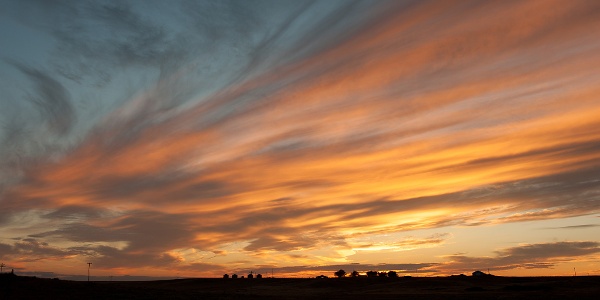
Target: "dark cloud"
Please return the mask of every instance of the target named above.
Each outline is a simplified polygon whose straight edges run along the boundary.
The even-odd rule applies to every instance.
[[[99,246],[95,247],[83,247],[79,250],[89,251],[94,257],[90,258],[96,265],[106,269],[115,268],[131,268],[142,267],[151,265],[158,266],[162,268],[175,267],[179,261],[177,257],[175,257],[170,254],[157,251],[150,249],[142,253],[128,249],[121,250],[113,247],[105,246]]]
[[[562,173],[530,179],[496,184],[455,193],[410,199],[394,200],[384,199],[370,202],[363,207],[359,205],[355,208],[363,208],[367,210],[359,214],[376,215],[391,211],[406,212],[413,210],[424,210],[437,207],[461,206],[465,207],[500,204],[513,205],[504,212],[515,211],[514,215],[497,219],[503,222],[513,222],[540,219],[554,216],[558,217],[584,215],[594,213],[597,207],[597,196],[600,191],[595,184],[594,179],[600,175],[596,168],[578,171]],[[462,218],[458,215],[448,216],[448,220],[440,219],[428,226],[468,225],[472,218],[477,219],[476,215],[467,214]],[[533,213],[519,213],[524,210],[533,210]],[[348,206],[343,211],[353,211],[352,207]],[[493,215],[500,212],[496,211],[487,212]],[[479,215],[483,216],[484,211],[478,211]]]
[[[140,267],[152,264],[163,266],[180,266],[180,259],[168,253],[171,249],[201,246],[195,239],[195,235],[200,232],[190,222],[198,216],[190,215],[178,215],[139,211],[131,211],[125,214],[114,216],[106,213],[101,220],[107,221],[111,225],[97,226],[81,223],[73,223],[63,226],[59,229],[30,235],[33,239],[28,239],[28,245],[16,243],[12,251],[24,252],[26,245],[31,248],[38,245],[39,252],[47,255],[72,254],[80,254],[88,257],[88,259],[102,268]],[[83,245],[64,249],[50,248],[46,245],[35,242],[39,238],[50,238],[48,237],[65,239]],[[44,217],[58,217],[81,213],[76,207],[60,211],[56,211]],[[108,242],[123,243],[122,247],[106,246],[98,246],[98,242]]]
[[[92,281],[145,281],[168,280],[177,279],[177,276],[147,276],[125,275],[119,275],[97,276],[93,275],[95,266],[92,263],[92,272],[89,278]],[[20,276],[33,276],[43,278],[58,278],[63,280],[82,281],[88,281],[88,275],[82,275],[64,274],[53,272],[29,271],[22,271],[15,269],[15,273]]]
[[[31,100],[37,107],[42,119],[46,122],[49,128],[54,133],[60,135],[65,135],[70,131],[76,121],[76,115],[71,103],[70,95],[66,88],[61,83],[44,72],[34,69],[18,63],[12,63],[13,66],[17,68],[26,75],[32,82],[37,95],[31,95]]]
[[[484,269],[487,268],[494,270],[506,270],[518,268],[534,269],[537,268],[553,268],[558,262],[576,260],[580,257],[593,254],[600,253],[600,243],[593,241],[567,241],[561,242],[534,244],[529,244],[505,249],[497,251],[495,257],[471,257],[463,255],[454,255],[446,256],[450,261],[440,266],[441,269],[457,271],[464,270]]]
[[[600,151],[600,140],[596,139],[593,139],[582,142],[576,143],[570,143],[560,144],[545,148],[537,149],[516,154],[510,154],[473,160],[461,165],[454,165],[445,167],[442,169],[436,169],[431,171],[442,171],[446,170],[451,172],[457,168],[462,167],[478,169],[481,168],[485,168],[499,163],[506,164],[528,161],[541,157],[553,160],[559,160],[571,157],[583,156]],[[581,132],[581,134],[591,134],[595,129],[588,127],[583,127],[576,130]]]
[[[0,244],[0,250],[1,252],[0,257],[14,261],[23,262],[32,262],[49,259],[63,259],[70,255],[80,254],[79,252],[72,249],[65,249],[51,245],[49,243],[33,238],[26,238],[24,239],[18,239],[13,245],[5,244]]]
[[[147,250],[145,251],[158,251],[189,246],[192,244],[196,233],[195,230],[196,226],[192,224],[191,220],[197,216],[186,214],[170,214],[148,211],[129,211],[114,216],[110,219],[104,218],[105,221],[110,220],[110,225],[100,226],[96,226],[83,223],[75,223],[63,225],[60,229],[51,231],[44,232],[31,235],[34,237],[44,237],[51,236],[64,238],[71,241],[82,242],[111,241],[117,242],[122,241],[127,242],[126,250],[131,251]],[[61,217],[60,212],[54,217]]]
[[[4,257],[9,255],[10,254],[12,250],[12,246],[7,244],[0,243],[0,258],[4,258]]]
[[[30,123],[24,117],[18,116],[14,116],[0,124],[3,132],[2,143],[5,146],[0,149],[3,153],[4,159],[0,160],[0,162],[4,162],[7,166],[11,164],[11,159],[13,164],[11,167],[18,170],[17,165],[24,163],[24,157],[27,152],[27,148],[25,146],[25,142],[31,138],[32,131]]]
[[[560,242],[540,244],[533,244],[510,248],[503,250],[497,252],[500,257],[509,257],[512,259],[523,261],[552,258],[569,258],[591,254],[600,252],[600,243],[593,241],[583,241],[581,242]]]
[[[254,228],[253,233],[263,234],[290,220],[298,220],[336,215],[345,220],[362,220],[350,224],[358,228],[371,225],[365,220],[392,213],[407,213],[442,207],[463,208],[465,213],[439,217],[417,223],[405,223],[385,230],[390,231],[411,230],[421,228],[432,228],[455,225],[472,225],[476,223],[483,224],[491,222],[496,214],[515,212],[513,216],[497,218],[501,222],[512,222],[559,217],[586,215],[593,213],[597,206],[596,195],[599,192],[592,179],[600,175],[597,170],[591,169],[499,184],[456,193],[410,199],[393,200],[389,199],[381,199],[352,204],[342,204],[272,210],[254,213],[237,220],[230,220],[227,225],[220,225],[213,228],[207,227],[210,231],[234,233],[241,228]],[[472,207],[507,204],[506,199],[514,199],[508,209],[483,211],[479,210],[468,213]],[[304,232],[321,229],[334,230],[337,225],[324,223],[318,225],[304,227]],[[518,213],[525,209],[532,210],[536,213],[523,214]],[[284,231],[290,234],[296,233],[294,229],[289,228]],[[276,248],[279,241],[272,241],[272,247]],[[269,239],[264,239],[261,244],[266,245]],[[224,211],[216,214],[228,215]],[[340,226],[348,226],[347,222]]]
[[[116,198],[131,197],[136,195],[141,191],[146,191],[159,192],[185,179],[178,176],[168,176],[172,174],[142,174],[131,177],[110,175],[95,179],[90,184],[90,190],[100,198]],[[157,199],[154,201],[148,199],[143,200],[150,200],[149,202],[162,201],[164,199]],[[161,192],[159,196],[164,196]]]
[[[430,270],[439,264],[435,263],[395,264],[382,263],[380,264],[368,264],[353,263],[349,264],[335,264],[331,265],[307,266],[274,267],[273,271],[277,273],[284,273],[313,272],[317,271],[326,272],[334,272],[342,269],[347,272],[356,271],[360,272],[375,271],[382,271],[393,270],[402,273],[410,273],[417,272],[421,270]],[[271,266],[264,265],[266,266],[257,266],[265,271],[271,271]]]
[[[129,249],[136,250],[163,249],[168,246],[169,249],[185,247],[189,247],[197,233],[193,230],[195,226],[190,223],[190,215],[182,219],[182,215],[153,212],[129,212],[127,216],[114,224],[114,227],[121,228],[121,232],[130,236],[130,242]]]
[[[81,54],[100,54],[115,59],[117,63],[124,64],[137,63],[145,66],[149,64],[154,64],[161,61],[160,58],[165,56],[166,53],[160,50],[166,48],[168,44],[167,36],[163,30],[162,26],[142,17],[131,8],[128,3],[118,2],[107,2],[86,6],[86,14],[107,30],[117,30],[120,35],[115,35],[107,40],[97,40],[93,43],[87,45],[90,51],[85,51]],[[79,49],[84,48],[85,42],[93,41],[96,35],[92,28],[89,32],[75,32],[71,31],[63,33],[63,37],[74,43],[72,46]],[[87,39],[77,39],[77,33],[86,35]],[[105,47],[108,45],[102,45],[101,42],[112,42],[109,49]],[[108,53],[103,53],[96,50],[111,49],[112,51]],[[76,52],[82,53],[76,50],[72,52]]]
[[[315,241],[310,239],[299,237],[292,239],[283,239],[272,237],[265,237],[263,236],[253,241],[247,246],[243,249],[246,251],[255,251],[266,250],[285,251],[289,251],[298,250],[303,248],[312,247]]]
[[[54,236],[64,238],[71,241],[82,242],[98,242],[121,241],[128,241],[131,239],[131,235],[127,233],[116,231],[110,228],[105,228],[79,223],[72,223],[74,224],[64,225],[61,229],[34,234],[31,234],[30,237],[39,238]]]
[[[115,213],[111,211],[106,209],[85,206],[75,205],[69,205],[60,207],[53,211],[41,216],[44,218],[55,220],[63,220],[73,222],[79,220],[87,220],[87,221],[109,216]]]
[[[82,1],[75,4],[62,5],[62,9],[55,10],[55,15],[61,22],[45,24],[47,29],[59,40],[58,48],[55,53],[60,60],[60,64],[56,64],[58,72],[68,78],[81,82],[86,79],[90,79],[98,84],[104,85],[111,81],[115,71],[110,69],[122,70],[126,67],[145,67],[152,66],[159,67],[166,57],[176,56],[177,52],[172,53],[175,49],[168,34],[162,26],[152,21],[149,17],[141,15],[132,9],[128,3],[112,1],[100,3]]]
[[[343,237],[335,237],[334,232],[349,226],[353,228],[368,228],[378,217],[394,213],[408,213],[449,206],[461,209],[461,213],[441,216],[418,222],[405,222],[375,232],[367,230],[362,234],[372,234],[461,225],[471,226],[493,222],[512,222],[589,214],[597,207],[595,194],[598,189],[591,179],[599,175],[595,169],[553,175],[478,188],[456,193],[407,199],[379,199],[350,204],[338,204],[315,206],[298,205],[291,199],[277,202],[276,206],[257,210],[253,205],[229,207],[203,212],[173,214],[145,211],[122,211],[115,216],[109,211],[76,207],[64,207],[43,216],[56,221],[63,218],[99,220],[101,216],[108,225],[100,226],[77,222],[62,226],[56,230],[33,234],[32,237],[59,237],[78,242],[93,242],[98,241],[127,242],[126,251],[151,250],[160,253],[176,248],[194,246],[212,250],[222,244],[243,240],[251,240],[250,244],[245,247],[245,251],[261,251],[266,250],[289,251],[300,249],[310,249],[321,243],[332,243],[337,239],[344,241]],[[318,222],[298,228],[292,225],[297,220],[318,219],[338,215],[341,223]],[[502,209],[472,210],[471,207],[506,205],[506,199],[514,199],[507,207]],[[438,236],[426,241],[403,241],[410,244],[443,242],[444,236]],[[198,195],[209,193],[214,186],[210,183],[199,185]],[[495,215],[514,213],[508,217],[495,217]],[[574,193],[578,194],[577,201],[572,200]],[[531,213],[521,213],[524,209],[534,211]],[[116,250],[111,255],[122,253]],[[171,197],[172,201],[182,201]]]
[[[543,228],[544,229],[585,229],[589,228],[600,227],[600,224],[583,224],[579,225],[574,225],[557,227],[553,227]]]

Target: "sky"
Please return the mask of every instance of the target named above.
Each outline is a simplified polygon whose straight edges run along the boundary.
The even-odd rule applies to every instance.
[[[209,277],[252,272],[278,277],[332,276],[334,271],[397,271],[400,275],[437,276],[483,271],[505,276],[547,276],[600,275],[600,2],[592,0],[486,1],[126,1],[0,0],[0,262],[17,274],[82,279],[90,264],[95,280],[138,278]]]

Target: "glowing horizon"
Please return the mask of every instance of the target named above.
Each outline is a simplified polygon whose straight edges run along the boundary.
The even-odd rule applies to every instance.
[[[315,276],[357,266],[359,272],[392,270],[419,276],[438,276],[490,270],[495,275],[526,276],[572,275],[574,267],[582,274],[600,275],[600,98],[600,4],[593,1],[466,2],[462,1],[271,1],[146,3],[123,2],[54,4],[6,2],[0,32],[3,43],[0,77],[0,261],[24,274],[84,274],[90,261],[96,276],[130,275],[143,276],[219,277],[225,273],[243,275],[251,271],[289,277]]]

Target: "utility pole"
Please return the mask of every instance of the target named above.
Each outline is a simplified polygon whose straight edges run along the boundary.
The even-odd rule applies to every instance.
[[[5,264],[4,263],[0,263],[0,273],[2,273],[2,270],[4,266],[5,268]]]
[[[93,263],[89,262],[87,263],[88,265],[88,283],[90,280],[90,272],[91,264]]]

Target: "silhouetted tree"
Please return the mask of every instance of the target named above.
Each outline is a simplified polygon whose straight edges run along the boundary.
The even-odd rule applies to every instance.
[[[351,277],[358,277],[359,276],[359,272],[358,272],[354,270],[351,274]]]
[[[385,272],[379,272],[378,275],[378,277],[387,277],[387,273]]]
[[[397,278],[398,276],[397,272],[393,271],[389,271],[387,274],[388,277],[393,278]]]
[[[257,274],[256,277],[258,279],[262,278],[262,275],[261,274]]]
[[[340,278],[345,276],[347,273],[342,269],[339,270],[334,273],[335,277],[336,276]]]
[[[228,274],[224,274],[223,277],[224,279],[228,279],[229,277],[229,275]]]
[[[368,271],[367,273],[366,271],[367,277],[377,277],[378,273],[379,272],[373,271]]]
[[[230,277],[234,279],[238,278],[238,275],[237,274],[234,274]]]

